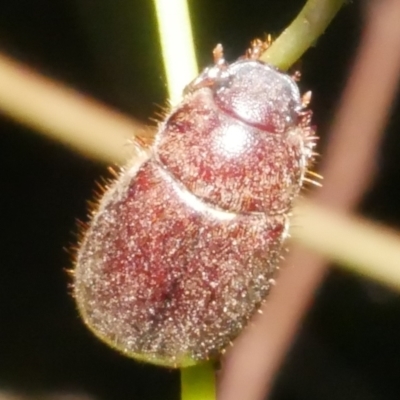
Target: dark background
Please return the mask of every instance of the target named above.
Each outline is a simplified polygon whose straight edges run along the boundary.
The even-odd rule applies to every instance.
[[[1,235],[0,248],[0,388],[19,391],[40,398],[47,392],[72,391],[88,393],[101,400],[179,399],[179,378],[177,372],[137,363],[116,353],[95,339],[80,321],[68,288],[68,277],[65,270],[71,266],[71,258],[64,249],[75,243],[76,219],[86,220],[86,200],[91,199],[96,180],[106,173],[106,166],[84,158],[51,141],[0,116],[0,170],[2,174],[0,190]],[[141,120],[148,121],[165,102],[166,93],[152,1],[142,0],[0,0],[0,49],[51,77],[64,81]],[[272,396],[273,400],[400,399],[400,299],[398,294],[338,269],[333,269],[319,292],[313,306],[280,373]],[[210,63],[212,46],[221,41],[224,45],[227,59],[232,60],[241,55],[251,39],[269,32],[276,34],[286,26],[303,5],[303,1],[273,0],[202,0],[191,3],[197,52],[202,67]],[[343,9],[326,33],[302,59],[302,89],[313,89],[313,110],[323,143],[357,46],[362,27],[361,3],[351,2]],[[375,183],[362,204],[360,213],[400,229],[400,134],[399,105],[395,106],[378,160],[379,172]]]

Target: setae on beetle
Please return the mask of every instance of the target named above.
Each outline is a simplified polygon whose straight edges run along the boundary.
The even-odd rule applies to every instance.
[[[267,44],[256,39],[243,58],[230,65],[225,62],[220,44],[214,51],[214,65],[206,69],[185,89],[182,102],[172,110],[159,127],[154,144],[147,152],[143,150],[139,159],[125,168],[101,199],[78,250],[74,275],[74,295],[84,321],[97,336],[118,350],[136,359],[171,367],[183,367],[217,357],[240,332],[260,306],[270,290],[288,231],[288,219],[294,200],[301,190],[307,169],[313,157],[316,133],[310,125],[311,113],[306,107],[310,99],[309,92],[301,97],[295,79],[258,59]]]

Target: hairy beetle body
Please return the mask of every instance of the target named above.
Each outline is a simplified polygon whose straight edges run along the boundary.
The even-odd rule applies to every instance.
[[[215,66],[207,69],[187,87],[183,102],[174,109],[160,126],[155,143],[149,154],[138,163],[127,168],[104,196],[80,247],[75,270],[75,295],[81,313],[88,326],[101,338],[117,349],[133,357],[162,365],[178,367],[190,365],[218,356],[239,333],[266,297],[287,235],[288,219],[293,200],[301,189],[314,144],[309,112],[305,112],[297,85],[292,78],[261,62],[252,59],[240,60],[229,66],[219,56]]]

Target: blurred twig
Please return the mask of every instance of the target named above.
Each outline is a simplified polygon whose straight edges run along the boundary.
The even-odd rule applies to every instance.
[[[126,145],[134,136],[148,137],[149,128],[119,113],[80,93],[42,76],[19,63],[3,55],[0,55],[0,111],[19,122],[34,129],[47,136],[71,147],[75,150],[87,156],[109,163],[126,161],[127,156],[132,153]]]
[[[296,211],[299,215],[297,228],[293,229],[296,240],[304,246],[318,252],[327,258],[338,263],[345,265],[353,271],[382,283],[393,289],[400,291],[400,234],[362,219],[346,215],[318,205],[314,202],[302,202],[298,206]]]

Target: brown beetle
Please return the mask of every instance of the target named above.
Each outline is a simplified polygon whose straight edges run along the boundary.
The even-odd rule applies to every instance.
[[[304,110],[309,101],[309,93],[302,97],[294,78],[257,59],[264,49],[264,42],[254,41],[245,57],[230,65],[225,62],[220,45],[214,52],[215,64],[201,73],[185,90],[183,100],[160,125],[154,145],[138,162],[127,167],[103,197],[81,244],[77,257],[74,290],[79,309],[86,323],[97,336],[128,356],[166,366],[179,367],[191,365],[218,356],[240,332],[268,294],[288,230],[288,219],[293,201],[301,190],[315,144],[314,130],[310,126],[311,112]]]

